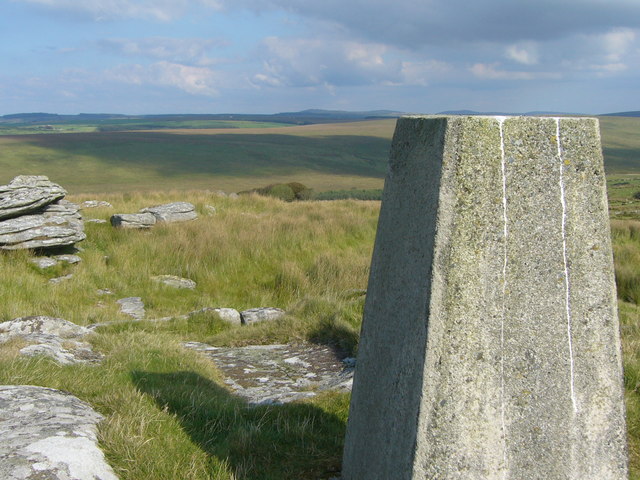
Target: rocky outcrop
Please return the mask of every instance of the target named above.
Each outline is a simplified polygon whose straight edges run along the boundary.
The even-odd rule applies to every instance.
[[[67,193],[61,186],[49,181],[46,176],[17,176],[7,185],[0,186],[0,220],[14,217],[34,212],[45,206],[63,198]]]
[[[235,325],[241,325],[241,318],[240,314],[236,309],[230,308],[216,308],[206,307],[199,310],[191,312],[183,317],[189,318],[199,314],[208,313],[212,313],[222,320],[228,323]]]
[[[149,228],[158,223],[170,223],[188,221],[197,218],[194,205],[187,202],[175,202],[141,209],[139,213],[131,214],[116,214],[111,217],[111,223],[113,227],[142,229]]]
[[[77,205],[62,199],[66,193],[60,186],[51,182],[45,176],[18,176],[7,185],[0,187],[0,249],[8,250],[25,249],[44,249],[72,245],[86,238],[83,222]]]
[[[122,228],[144,229],[152,227],[156,223],[156,219],[151,213],[140,213],[136,214],[116,214],[110,217],[111,226]]]
[[[43,316],[19,317],[8,322],[0,323],[0,344],[15,338],[21,338],[30,344],[20,350],[20,354],[28,356],[44,355],[63,365],[78,363],[94,363],[100,361],[102,356],[92,351],[91,345],[80,340],[85,336],[91,333],[91,330],[59,318]]]
[[[240,312],[242,324],[247,325],[260,322],[267,321],[275,320],[282,317],[287,313],[283,310],[278,308],[270,307],[264,307],[260,308],[256,308],[245,310]]]
[[[195,206],[188,202],[176,202],[152,207],[140,209],[140,213],[150,213],[155,217],[157,222],[164,222],[169,223],[187,221],[197,218],[197,214],[195,211]]]
[[[68,393],[48,388],[33,386],[0,386],[0,433],[0,477],[4,480],[45,479],[56,480],[119,480],[112,469],[106,462],[104,455],[98,446],[96,424],[102,420],[102,416],[93,410],[89,405]]]

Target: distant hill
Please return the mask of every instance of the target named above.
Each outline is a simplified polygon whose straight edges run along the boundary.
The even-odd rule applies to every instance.
[[[623,112],[613,113],[603,114],[600,116],[610,116],[631,117],[640,117],[640,111],[630,111],[628,112]]]
[[[149,115],[97,114],[91,114],[83,113],[75,115],[63,115],[47,113],[22,113],[0,116],[0,124],[56,124],[67,123],[71,124],[92,123],[102,123],[117,120],[134,120],[148,122],[205,121],[209,120],[232,121],[250,121],[283,123],[296,125],[326,123],[333,123],[350,121],[398,117],[403,113],[386,110],[378,110],[357,112],[310,109],[297,112],[285,112],[273,114],[233,114],[229,113],[217,114],[171,114]]]

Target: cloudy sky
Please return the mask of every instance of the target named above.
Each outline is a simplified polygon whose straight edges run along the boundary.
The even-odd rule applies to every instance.
[[[82,113],[272,113],[313,108],[349,110],[387,109],[396,111],[430,113],[454,109],[519,112],[554,111],[595,114],[640,109],[640,0],[0,0],[0,115],[21,112]]]

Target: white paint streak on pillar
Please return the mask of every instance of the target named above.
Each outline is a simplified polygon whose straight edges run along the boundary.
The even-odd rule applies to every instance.
[[[560,174],[559,179],[560,193],[562,208],[562,231],[563,253],[566,315],[568,345],[570,360],[570,385],[571,399],[574,412],[578,411],[577,401],[575,393],[574,364],[572,333],[572,316],[570,300],[570,284],[567,253],[567,238],[566,231],[567,209],[564,180],[564,164],[562,155],[562,151],[560,131],[560,118],[555,118],[556,126],[556,135],[557,153],[559,164],[559,170]]]

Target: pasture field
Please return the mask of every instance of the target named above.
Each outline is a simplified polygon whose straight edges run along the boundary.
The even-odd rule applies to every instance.
[[[99,427],[100,444],[121,480],[233,480],[328,479],[339,474],[349,395],[328,392],[306,401],[279,407],[249,408],[225,389],[219,371],[200,355],[181,346],[184,341],[198,341],[220,346],[306,341],[329,344],[347,354],[356,353],[364,298],[351,293],[366,286],[380,202],[376,201],[286,202],[254,195],[232,199],[215,195],[214,190],[236,191],[282,181],[300,181],[319,190],[382,187],[394,120],[226,131],[217,130],[75,133],[0,137],[0,184],[19,174],[44,174],[74,193],[68,199],[79,203],[89,199],[109,200],[114,208],[84,209],[84,217],[107,219],[115,212],[133,212],[147,206],[174,201],[194,202],[200,218],[189,223],[157,226],[149,231],[115,230],[107,224],[87,223],[81,264],[41,270],[30,262],[34,252],[0,252],[1,322],[26,315],[53,315],[83,325],[119,319],[120,323],[99,328],[91,342],[106,358],[100,366],[60,366],[48,359],[19,357],[20,341],[0,345],[0,384],[33,384],[66,390],[95,406],[107,418]],[[601,118],[612,210],[612,230],[624,355],[625,379],[632,480],[640,479],[640,202],[632,197],[640,188],[639,119]],[[142,296],[149,318],[172,317],[206,307],[281,307],[289,313],[283,320],[244,327],[232,327],[210,314],[161,322],[129,320],[118,311],[117,298]],[[175,290],[152,281],[151,276],[166,274],[191,278],[198,283],[196,290]],[[53,286],[47,280],[73,272],[68,281]],[[98,289],[110,289],[115,295],[99,295]],[[216,207],[213,215],[206,206]]]

